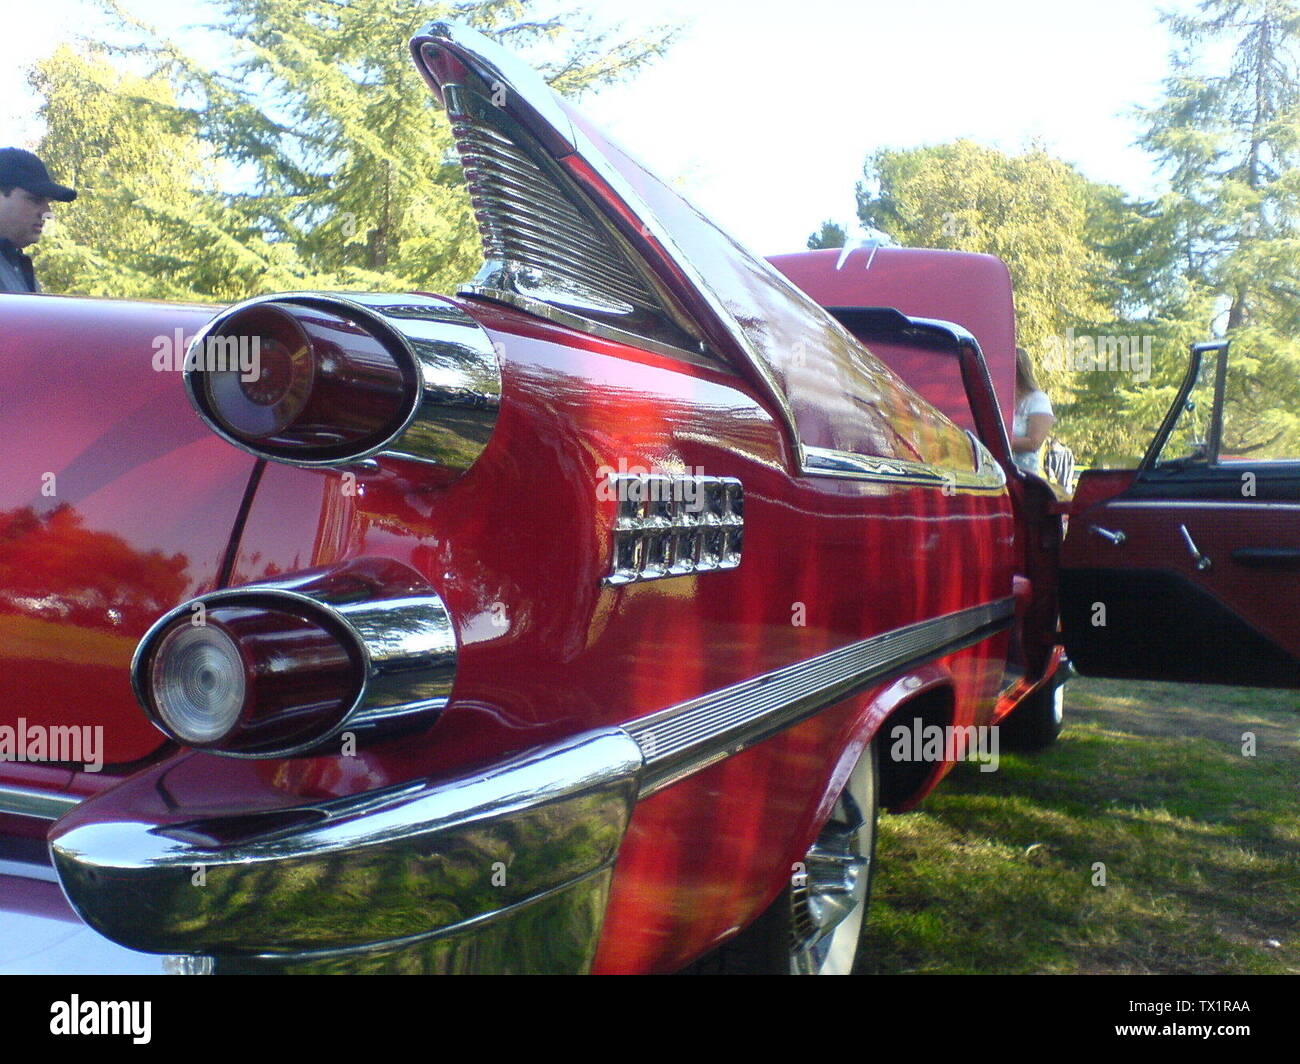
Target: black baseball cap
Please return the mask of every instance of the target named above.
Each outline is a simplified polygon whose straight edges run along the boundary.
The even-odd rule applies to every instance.
[[[61,202],[71,202],[78,195],[74,189],[54,183],[44,164],[35,154],[18,148],[2,148],[0,152],[0,187],[20,187],[38,196]]]

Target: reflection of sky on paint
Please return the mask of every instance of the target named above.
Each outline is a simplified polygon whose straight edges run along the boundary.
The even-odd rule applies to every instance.
[[[678,180],[700,207],[751,246],[765,254],[798,250],[824,217],[846,221],[854,216],[853,188],[866,154],[880,147],[907,147],[968,137],[1012,152],[1034,137],[1096,179],[1117,183],[1136,193],[1153,187],[1147,155],[1131,145],[1139,126],[1128,112],[1135,103],[1154,103],[1167,68],[1169,37],[1157,20],[1156,7],[1188,9],[1193,0],[1091,0],[1068,4],[1038,0],[923,0],[908,5],[886,0],[734,0],[584,0],[600,21],[640,26],[677,22],[687,27],[667,58],[628,85],[604,89],[583,105],[618,141],[668,179]],[[32,96],[19,69],[77,33],[94,35],[103,21],[92,0],[42,0],[41,4],[9,5],[0,39],[0,142],[31,145],[39,135]],[[194,27],[208,20],[198,0],[123,0],[129,9],[174,33],[207,61],[220,62],[220,51]]]

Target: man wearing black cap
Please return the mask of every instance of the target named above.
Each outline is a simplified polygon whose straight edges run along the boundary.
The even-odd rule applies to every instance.
[[[77,196],[74,190],[53,182],[45,166],[35,154],[16,148],[0,148],[0,292],[39,292],[31,261],[21,250],[38,240],[50,211],[50,201],[70,202]]]

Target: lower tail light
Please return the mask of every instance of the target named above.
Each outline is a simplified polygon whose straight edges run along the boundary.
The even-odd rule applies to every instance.
[[[194,626],[191,617],[178,618],[160,634],[149,672],[149,704],[158,725],[188,746],[224,748],[249,753],[291,748],[334,731],[345,717],[362,686],[364,663],[357,647],[317,623],[277,608],[217,605],[205,612],[204,625]]]
[[[186,357],[185,382],[191,403],[209,426],[226,440],[258,456],[288,464],[321,467],[348,465],[376,455],[393,455],[464,473],[485,448],[494,428],[501,394],[500,365],[488,334],[458,305],[429,296],[338,295],[306,293],[257,298],[217,315],[193,340]]]
[[[446,703],[454,676],[457,651],[450,618],[440,598],[411,570],[395,561],[361,560],[279,582],[215,592],[179,606],[157,622],[140,642],[131,673],[138,700],[151,720],[170,737],[187,746],[244,757],[284,756],[315,751],[347,729],[366,735],[432,723]]]

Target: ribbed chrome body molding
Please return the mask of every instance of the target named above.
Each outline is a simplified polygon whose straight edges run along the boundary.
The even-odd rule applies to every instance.
[[[81,797],[64,794],[45,792],[7,784],[0,786],[0,814],[9,814],[53,821],[59,818],[80,803]]]
[[[646,768],[640,793],[645,796],[748,747],[769,736],[906,668],[971,645],[1008,626],[1014,613],[1014,599],[1006,598],[873,636],[678,705],[625,725],[645,756]]]
[[[607,485],[618,502],[611,573],[604,582],[615,585],[716,570],[734,569],[740,564],[744,531],[743,486],[739,479],[690,475],[612,474]]]
[[[489,277],[499,271],[510,278],[521,293],[543,292],[563,305],[626,314],[638,306],[652,309],[657,302],[648,284],[631,269],[596,226],[561,195],[541,168],[507,138],[484,124],[461,117],[451,127],[463,166],[482,241]],[[457,107],[457,86],[447,87],[450,106]]]
[[[433,21],[419,30],[411,42],[412,52],[434,91],[443,96],[443,90],[430,75],[424,52],[431,46],[445,48],[469,61],[484,81],[506,89],[508,106],[518,100],[543,123],[550,151],[558,157],[576,152],[614,192],[640,222],[643,234],[656,242],[744,352],[802,460],[802,445],[789,401],[773,373],[722,298],[712,288],[688,254],[677,243],[669,229],[654,214],[631,184],[598,152],[565,115],[556,93],[527,63],[475,29],[451,22]],[[707,353],[693,326],[669,306],[664,309],[687,340],[663,337],[657,339],[703,354]],[[474,282],[478,288],[501,287],[481,277]],[[655,337],[644,329],[626,328],[627,332]]]
[[[547,305],[568,316],[573,327],[603,335],[610,328],[638,345],[644,340],[658,350],[698,358],[704,350],[691,325],[619,232],[586,197],[546,150],[498,103],[496,87],[474,75],[442,82],[439,92],[446,107],[482,241],[485,263],[471,283],[460,289],[461,293],[505,301],[531,311]],[[516,91],[508,82],[499,82],[501,92]]]

